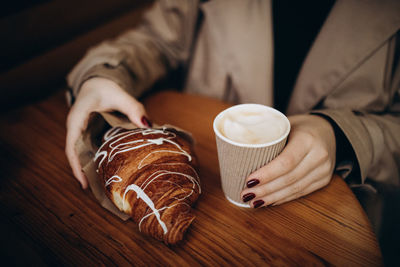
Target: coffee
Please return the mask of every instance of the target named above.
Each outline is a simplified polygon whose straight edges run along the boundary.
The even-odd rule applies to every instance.
[[[213,128],[215,133],[221,177],[221,185],[226,198],[232,203],[241,207],[249,207],[248,203],[244,203],[240,196],[241,191],[246,187],[246,177],[272,160],[280,153],[286,144],[286,140],[290,130],[290,124],[288,119],[280,112],[267,106],[252,104],[242,104],[227,109],[223,111],[214,119]]]
[[[263,144],[273,142],[283,136],[287,130],[288,126],[287,119],[279,112],[268,107],[260,105],[249,104],[247,105],[240,105],[235,107],[235,109],[227,110],[220,118],[217,124],[217,127],[219,131],[223,136],[232,141],[243,144]]]

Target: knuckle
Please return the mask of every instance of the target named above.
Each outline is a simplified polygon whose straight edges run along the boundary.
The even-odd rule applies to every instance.
[[[66,144],[65,148],[65,152],[68,158],[70,158],[75,152],[73,145],[72,146],[71,142],[67,141]]]
[[[297,180],[297,176],[291,175],[286,176],[283,180],[282,179],[284,185],[287,186],[291,185]]]
[[[65,126],[67,131],[70,129],[71,125],[71,117],[70,112],[67,117],[65,122]]]
[[[70,149],[66,147],[65,150],[65,154],[67,158],[67,159],[70,163],[72,158],[72,153]]]
[[[282,183],[278,184],[273,182],[268,184],[264,186],[263,186],[262,190],[263,190],[262,192],[264,196],[268,196],[273,194],[280,190],[282,187]]]
[[[293,199],[298,199],[304,196],[306,194],[302,191],[298,191],[300,192],[297,192],[294,194],[292,199],[295,200]]]
[[[138,103],[136,106],[137,113],[144,113],[145,109],[143,105],[144,104]]]
[[[297,199],[297,196],[301,195],[302,191],[302,186],[299,184],[295,184],[297,185],[294,185],[292,190],[292,194],[296,196]]]
[[[286,168],[291,167],[295,165],[295,159],[293,155],[286,155],[286,156],[281,158],[280,161],[281,168]]]
[[[301,134],[301,139],[303,144],[307,146],[311,146],[313,143],[314,137],[312,133],[308,131],[303,131]]]
[[[326,176],[324,180],[323,178],[323,187],[327,186],[330,182],[331,178],[330,176]]]
[[[329,160],[329,154],[327,150],[326,149],[322,149],[320,152],[320,156],[321,162],[328,162]]]
[[[67,116],[66,121],[66,128],[68,129],[70,128],[72,123],[73,123],[73,119],[75,115],[75,109],[73,106]]]
[[[322,171],[323,174],[328,175],[330,174],[333,168],[333,163],[332,165],[329,161],[325,161],[324,164],[321,165]]]
[[[145,110],[145,106],[140,102],[136,101],[137,104],[136,105],[139,110],[143,112]]]
[[[322,187],[324,187],[328,185],[330,181],[330,179],[328,178],[326,179],[324,179],[324,181],[322,185]]]
[[[144,105],[140,102],[135,100],[135,105],[136,103],[137,108],[142,109],[144,109]]]

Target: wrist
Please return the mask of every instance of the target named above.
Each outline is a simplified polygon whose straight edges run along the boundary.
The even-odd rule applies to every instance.
[[[312,115],[318,116],[326,120],[331,126],[334,132],[336,143],[336,172],[341,176],[347,180],[354,180],[358,182],[360,178],[360,173],[358,161],[353,147],[349,140],[346,136],[343,131],[335,121],[330,117],[325,114],[321,113],[312,113]]]
[[[85,95],[91,94],[95,92],[96,95],[103,94],[107,91],[111,91],[115,92],[115,90],[121,90],[121,89],[118,84],[113,81],[106,78],[100,77],[93,77],[83,82],[80,88],[78,95],[78,97]]]

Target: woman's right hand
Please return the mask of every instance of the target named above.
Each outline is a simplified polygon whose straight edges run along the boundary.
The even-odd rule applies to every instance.
[[[116,83],[108,79],[96,77],[88,80],[84,82],[74,104],[70,110],[67,119],[66,125],[67,129],[66,140],[66,145],[65,149],[66,155],[75,177],[80,183],[83,189],[86,189],[88,185],[87,179],[83,172],[78,156],[75,145],[79,137],[87,127],[91,112],[98,112],[117,111],[127,116],[130,121],[140,127],[152,127],[143,105],[125,91]]]

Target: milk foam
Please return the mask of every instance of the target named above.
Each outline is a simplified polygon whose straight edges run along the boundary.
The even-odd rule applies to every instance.
[[[230,110],[224,114],[219,123],[219,130],[222,135],[235,142],[245,144],[262,144],[272,142],[282,137],[287,129],[287,123],[281,114],[272,112],[268,109],[257,106],[248,106],[245,108],[241,108]]]

